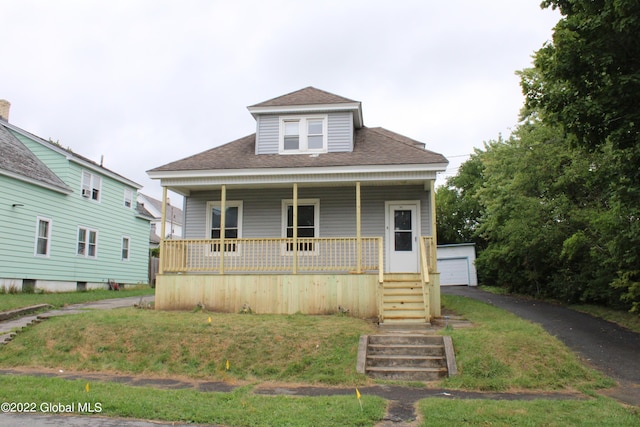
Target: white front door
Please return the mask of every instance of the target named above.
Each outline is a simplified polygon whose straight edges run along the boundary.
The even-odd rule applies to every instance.
[[[419,272],[419,241],[418,243],[419,231],[418,227],[419,221],[419,215],[418,202],[411,202],[389,203],[388,201],[386,216],[386,249],[387,261],[386,269],[388,272],[405,273],[414,273]]]

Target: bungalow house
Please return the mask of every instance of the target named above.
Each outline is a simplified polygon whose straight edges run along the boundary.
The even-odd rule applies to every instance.
[[[3,220],[3,232],[0,241],[0,290],[26,290],[71,291],[95,288],[106,288],[108,279],[124,284],[148,283],[149,219],[136,210],[136,194],[140,185],[58,144],[42,139],[8,122],[10,103],[0,99],[0,216]]]
[[[437,172],[444,171],[448,162],[442,155],[426,150],[422,143],[382,128],[364,127],[361,103],[310,87],[248,107],[256,122],[256,133],[148,171],[151,178],[160,180],[165,196],[168,189],[184,196],[184,240],[162,240],[160,267],[156,285],[156,309],[189,309],[200,303],[213,310],[236,312],[247,306],[257,313],[329,313],[343,310],[360,317],[376,317],[382,322],[426,322],[440,314],[439,278],[436,269],[434,183]]]

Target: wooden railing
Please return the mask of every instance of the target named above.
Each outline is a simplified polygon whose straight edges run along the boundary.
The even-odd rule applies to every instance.
[[[346,273],[360,273],[370,271],[378,271],[382,276],[382,238],[374,237],[355,238],[297,238],[295,246],[292,238],[257,238],[225,239],[223,252],[220,239],[204,239],[166,240],[162,242],[163,246],[162,272],[169,273],[205,272],[221,274],[228,273],[259,273],[288,274],[318,272],[323,273],[341,272]]]
[[[437,259],[436,258],[435,243],[432,237],[423,236],[420,240],[420,265],[423,296],[425,311],[425,317],[427,322],[430,322],[430,289],[432,285],[430,279],[430,272],[435,271]]]

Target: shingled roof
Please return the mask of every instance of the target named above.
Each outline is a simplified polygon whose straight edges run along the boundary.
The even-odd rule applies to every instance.
[[[0,173],[30,182],[48,187],[65,193],[69,193],[73,190],[68,186],[16,137],[12,133],[9,129],[0,122]]]
[[[310,86],[260,103],[247,108],[260,107],[295,106],[300,105],[332,104],[349,103],[353,103],[357,102]]]
[[[353,152],[332,152],[315,155],[303,154],[288,155],[276,154],[255,155],[255,134],[250,135],[192,156],[153,169],[148,172],[204,170],[279,168],[321,167],[342,166],[387,165],[420,164],[448,164],[447,160],[443,155],[424,149],[424,144],[401,135],[382,128],[368,128],[364,127],[355,130],[355,140]]]

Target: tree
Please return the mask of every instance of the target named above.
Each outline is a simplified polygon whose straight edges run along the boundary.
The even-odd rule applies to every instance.
[[[478,250],[485,246],[476,234],[476,231],[482,208],[475,196],[483,181],[482,176],[483,168],[480,149],[476,151],[469,160],[462,164],[457,175],[447,179],[447,185],[439,187],[436,192],[436,211],[438,244],[450,244],[475,242]]]
[[[545,0],[541,6],[559,9],[564,18],[554,28],[553,42],[547,44],[534,55],[534,69],[521,73],[523,89],[526,95],[525,114],[535,112],[549,125],[561,127],[572,144],[598,156],[599,173],[604,180],[600,191],[607,194],[607,211],[598,216],[599,221],[590,223],[603,238],[598,242],[607,255],[602,264],[607,271],[616,271],[616,277],[610,281],[616,288],[624,290],[626,300],[634,304],[635,309],[640,311],[640,215],[640,104],[640,44],[637,39],[640,32],[640,3],[636,0]],[[577,237],[568,243],[568,248],[585,239]]]

